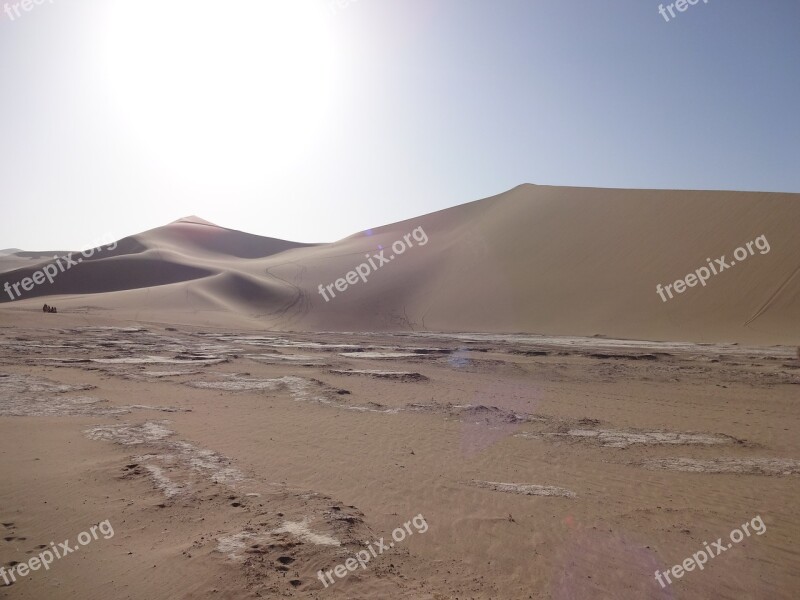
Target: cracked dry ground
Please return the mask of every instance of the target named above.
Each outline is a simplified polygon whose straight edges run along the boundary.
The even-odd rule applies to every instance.
[[[800,444],[797,437],[800,366],[789,348],[671,345],[626,348],[595,339],[562,343],[553,338],[362,334],[272,334],[144,324],[100,327],[68,323],[60,329],[0,328],[0,534],[0,565],[26,561],[43,545],[67,539],[108,518],[116,533],[0,590],[0,597],[19,598],[483,598],[795,598],[800,587],[796,502],[800,496]],[[663,591],[652,576],[759,514],[768,528]],[[429,525],[325,589],[318,577],[421,513]]]

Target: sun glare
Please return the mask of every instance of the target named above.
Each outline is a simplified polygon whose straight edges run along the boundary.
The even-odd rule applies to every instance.
[[[203,0],[143,0],[112,3],[106,28],[104,63],[110,85],[110,101],[145,155],[156,157],[166,170],[198,185],[227,187],[253,184],[288,166],[320,135],[333,100],[336,46],[323,4],[309,0],[229,0],[222,2]]]

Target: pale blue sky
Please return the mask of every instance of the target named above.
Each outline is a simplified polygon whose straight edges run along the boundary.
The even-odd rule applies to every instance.
[[[800,2],[793,0],[702,0],[666,23],[654,0],[354,0],[334,10],[326,0],[48,0],[16,15],[0,11],[0,248],[57,249],[85,246],[109,233],[120,238],[193,213],[224,226],[297,241],[332,241],[356,232],[499,193],[521,183],[608,187],[800,191]]]

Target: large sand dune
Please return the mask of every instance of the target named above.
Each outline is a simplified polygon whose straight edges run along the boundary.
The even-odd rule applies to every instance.
[[[515,332],[673,340],[793,343],[800,337],[800,198],[797,194],[597,189],[523,185],[497,196],[363,232],[331,244],[299,244],[226,229],[192,217],[120,241],[115,249],[102,251],[12,302],[4,292],[5,309],[37,310],[44,300],[58,306],[61,312],[101,312],[117,318],[191,324],[247,325],[280,330],[381,331],[402,330]],[[656,292],[656,284],[668,285],[725,254],[729,263],[735,249],[764,235],[769,244],[769,252],[754,251],[747,259],[664,303]],[[409,239],[413,246],[366,277],[326,302],[317,287],[331,285],[384,248],[388,260],[393,243],[419,227],[425,235]],[[1,282],[19,282],[46,263],[12,254],[0,258]]]

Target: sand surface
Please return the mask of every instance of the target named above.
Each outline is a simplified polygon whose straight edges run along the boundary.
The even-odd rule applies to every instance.
[[[115,531],[0,590],[0,597],[26,599],[281,598],[558,599],[608,598],[793,599],[800,593],[799,537],[800,457],[798,390],[800,367],[794,347],[642,342],[596,338],[485,334],[289,333],[230,327],[173,326],[84,314],[45,314],[0,308],[0,563],[8,568],[107,519]],[[655,577],[758,515],[767,526],[662,590]],[[428,529],[408,527],[413,533],[326,588],[316,574],[333,568],[421,514]]]

